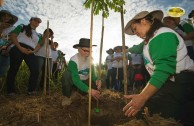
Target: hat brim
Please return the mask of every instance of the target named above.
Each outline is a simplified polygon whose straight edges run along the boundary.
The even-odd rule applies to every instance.
[[[89,48],[91,46],[85,46],[77,44],[73,45],[73,48],[77,49],[79,47],[85,47]],[[91,45],[94,46],[98,46],[96,45]]]
[[[114,50],[108,50],[106,51],[108,54],[112,52],[113,54],[114,52]]]
[[[12,25],[13,25],[18,21],[18,17],[14,15],[7,11],[3,10],[1,10],[0,12],[0,16],[1,18],[2,14],[7,14],[11,16],[12,18],[8,23]]]
[[[133,31],[131,30],[131,26],[134,21],[140,19],[144,18],[145,17],[150,14],[151,15],[155,18],[160,19],[158,20],[162,20],[164,14],[163,13],[161,10],[157,10],[153,11],[149,13],[143,17],[138,18],[134,18],[135,16],[129,21],[125,27],[124,31],[125,31],[126,34],[130,35],[134,35]]]

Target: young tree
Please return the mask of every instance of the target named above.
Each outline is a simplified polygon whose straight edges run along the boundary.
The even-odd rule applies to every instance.
[[[102,28],[101,41],[100,52],[99,69],[100,79],[101,77],[101,65],[102,51],[103,43],[104,27],[104,18],[108,18],[109,14],[109,9],[114,10],[116,12],[120,12],[121,14],[121,21],[122,37],[122,42],[123,58],[123,64],[124,68],[123,66],[124,72],[124,94],[127,94],[127,70],[126,61],[125,42],[124,25],[124,16],[123,16],[125,12],[124,8],[123,10],[123,4],[124,6],[125,2],[124,0],[94,0],[94,15],[98,15],[101,10],[102,12]],[[84,4],[84,5],[86,8],[90,8],[90,5],[92,0],[86,0]]]

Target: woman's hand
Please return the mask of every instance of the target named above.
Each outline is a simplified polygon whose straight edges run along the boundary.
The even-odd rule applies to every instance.
[[[19,49],[21,52],[27,55],[29,55],[33,53],[33,51],[29,49],[27,49],[23,47],[20,46]]]
[[[132,117],[130,116],[135,116],[141,109],[144,105],[146,101],[143,96],[140,95],[142,94],[135,94],[133,95],[125,95],[124,97],[128,99],[131,99],[129,103],[123,108],[124,113],[125,111],[125,116]]]
[[[157,88],[151,84],[149,82],[144,88],[140,94],[127,95],[123,96],[128,99],[132,99],[131,100],[123,109],[123,110],[125,113],[125,115],[130,117],[131,116],[135,116],[145,104],[146,101],[155,94],[158,90],[158,88]]]
[[[100,91],[93,89],[92,89],[91,94],[97,101],[100,97]]]
[[[102,89],[101,88],[102,83],[101,80],[96,80],[96,85],[98,90]]]

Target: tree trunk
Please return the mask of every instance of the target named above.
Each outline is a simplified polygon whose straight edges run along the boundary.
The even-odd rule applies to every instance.
[[[102,25],[101,38],[100,51],[99,65],[99,76],[98,76],[100,80],[101,78],[101,69],[102,55],[103,45],[104,31],[104,18],[102,15]]]
[[[93,16],[94,8],[93,10],[94,4],[94,0],[92,0],[91,9],[91,18],[90,33],[90,67],[89,82],[89,98],[88,113],[88,126],[92,125],[91,124],[91,92],[92,88],[91,90],[92,76],[92,44],[93,30]]]

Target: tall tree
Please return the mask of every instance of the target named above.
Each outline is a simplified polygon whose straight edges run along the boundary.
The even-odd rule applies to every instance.
[[[98,15],[101,10],[102,12],[102,32],[101,41],[100,52],[99,69],[99,74],[101,79],[101,63],[102,53],[102,49],[104,30],[104,18],[107,18],[109,15],[109,9],[114,10],[116,12],[120,12],[121,14],[121,21],[122,37],[122,42],[123,58],[123,64],[124,68],[123,66],[124,78],[124,94],[127,94],[127,72],[126,55],[125,48],[126,50],[125,42],[124,25],[124,16],[125,10],[123,8],[124,3],[125,5],[125,1],[123,0],[94,0],[94,15]],[[92,0],[86,0],[84,4],[86,8],[89,8]]]
[[[98,76],[100,80],[101,78],[101,70],[102,54],[103,46],[104,30],[104,18],[108,18],[109,14],[109,8],[107,2],[106,4],[106,0],[94,0],[94,15],[99,15],[100,11],[102,11],[102,23],[101,36],[100,51],[99,65],[98,70],[99,75]],[[92,0],[86,0],[84,4],[85,8],[90,8],[90,7]]]

